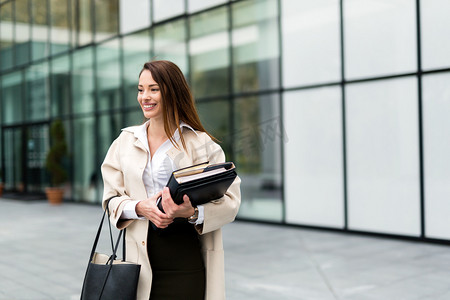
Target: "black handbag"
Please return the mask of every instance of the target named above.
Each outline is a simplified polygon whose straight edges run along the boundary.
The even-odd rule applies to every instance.
[[[125,261],[125,229],[121,230],[114,245],[112,234],[111,223],[109,219],[109,209],[107,208],[103,214],[92,249],[82,288],[81,300],[109,300],[113,299],[130,300],[136,300],[137,287],[141,265]],[[102,254],[95,252],[105,217],[106,211],[108,211],[108,220],[110,237],[111,241],[112,255]],[[123,259],[115,259],[122,234],[123,232]]]

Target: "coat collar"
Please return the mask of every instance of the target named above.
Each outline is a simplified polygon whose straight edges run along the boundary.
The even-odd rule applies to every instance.
[[[132,133],[136,139],[134,143],[135,146],[147,152],[149,152],[148,144],[147,139],[147,129],[149,125],[150,119],[141,125],[126,127],[121,130]],[[175,147],[171,147],[166,153],[172,160],[176,160],[177,156],[183,152]],[[183,133],[186,130],[192,130],[198,137],[198,133],[189,125],[182,121],[180,123],[180,127]],[[174,140],[178,142],[180,135],[178,129],[176,129],[173,136]]]

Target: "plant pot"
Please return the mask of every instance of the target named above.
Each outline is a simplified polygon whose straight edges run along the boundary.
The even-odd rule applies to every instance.
[[[61,204],[63,200],[64,190],[63,188],[57,187],[49,187],[44,191],[46,191],[46,195],[49,203],[53,205],[57,205]]]

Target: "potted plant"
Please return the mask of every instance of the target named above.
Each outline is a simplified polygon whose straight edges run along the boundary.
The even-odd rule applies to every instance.
[[[65,138],[65,133],[64,126],[61,120],[58,119],[53,121],[50,128],[50,139],[51,145],[46,158],[46,168],[50,175],[51,187],[46,187],[46,193],[49,203],[54,204],[58,204],[62,203],[64,192],[62,185],[67,181],[68,175],[66,169],[64,168],[63,161],[67,153],[67,144]]]

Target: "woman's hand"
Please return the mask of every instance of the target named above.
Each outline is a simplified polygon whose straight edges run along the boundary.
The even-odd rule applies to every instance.
[[[156,227],[161,228],[165,228],[173,222],[173,217],[170,217],[169,215],[162,212],[159,209],[156,205],[156,200],[163,194],[160,192],[155,195],[142,201],[138,202],[135,209],[138,216],[144,217],[152,222]]]
[[[193,215],[195,211],[187,195],[183,195],[183,202],[179,205],[175,203],[171,197],[170,192],[168,187],[165,187],[162,192],[162,205],[165,212],[169,217],[175,218],[179,217],[183,218],[187,218]]]

